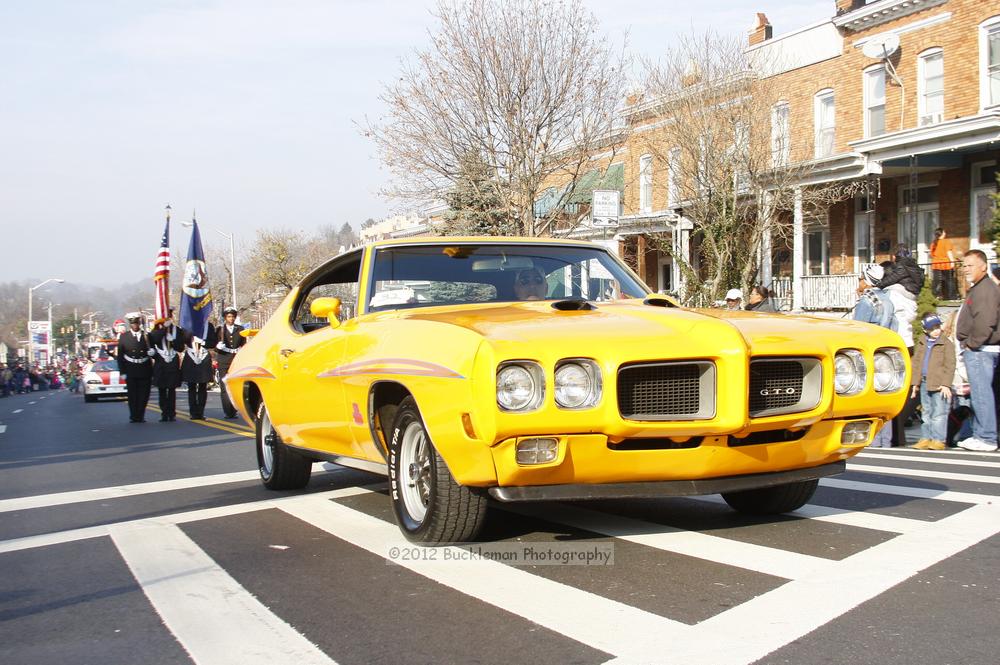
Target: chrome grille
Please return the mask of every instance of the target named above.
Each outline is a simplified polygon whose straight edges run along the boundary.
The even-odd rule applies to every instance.
[[[679,362],[639,364],[621,367],[618,374],[617,392],[620,415],[625,418],[635,420],[688,420],[708,418],[714,416],[715,394],[715,368],[713,363],[706,361],[686,361]]]
[[[818,404],[821,394],[821,376],[822,370],[819,361],[813,358],[768,358],[752,360],[750,364],[749,389],[749,413],[751,417],[757,417],[809,410]]]

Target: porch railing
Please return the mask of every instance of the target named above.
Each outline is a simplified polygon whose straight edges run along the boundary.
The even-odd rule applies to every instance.
[[[839,275],[802,276],[802,309],[809,310],[851,310],[857,301],[857,288],[860,276],[857,272]]]

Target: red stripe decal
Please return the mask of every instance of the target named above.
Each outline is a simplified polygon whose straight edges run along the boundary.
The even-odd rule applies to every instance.
[[[317,375],[317,378],[323,378],[370,374],[391,375],[424,376],[446,378],[465,378],[465,377],[444,366],[422,361],[398,358],[385,358],[358,362],[330,369]]]

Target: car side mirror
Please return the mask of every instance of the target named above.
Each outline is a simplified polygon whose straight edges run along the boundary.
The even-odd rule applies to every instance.
[[[259,331],[259,329],[253,328],[249,328],[242,330],[239,334],[243,337],[249,339],[255,336]]]
[[[336,328],[340,326],[339,316],[341,311],[341,302],[339,298],[331,297],[321,297],[313,301],[310,306],[310,312],[314,317],[321,318],[326,318],[332,328]]]

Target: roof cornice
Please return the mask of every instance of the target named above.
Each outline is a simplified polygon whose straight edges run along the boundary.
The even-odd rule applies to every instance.
[[[839,28],[853,32],[857,32],[881,25],[885,23],[929,8],[944,4],[948,0],[878,0],[833,18],[833,23]]]

